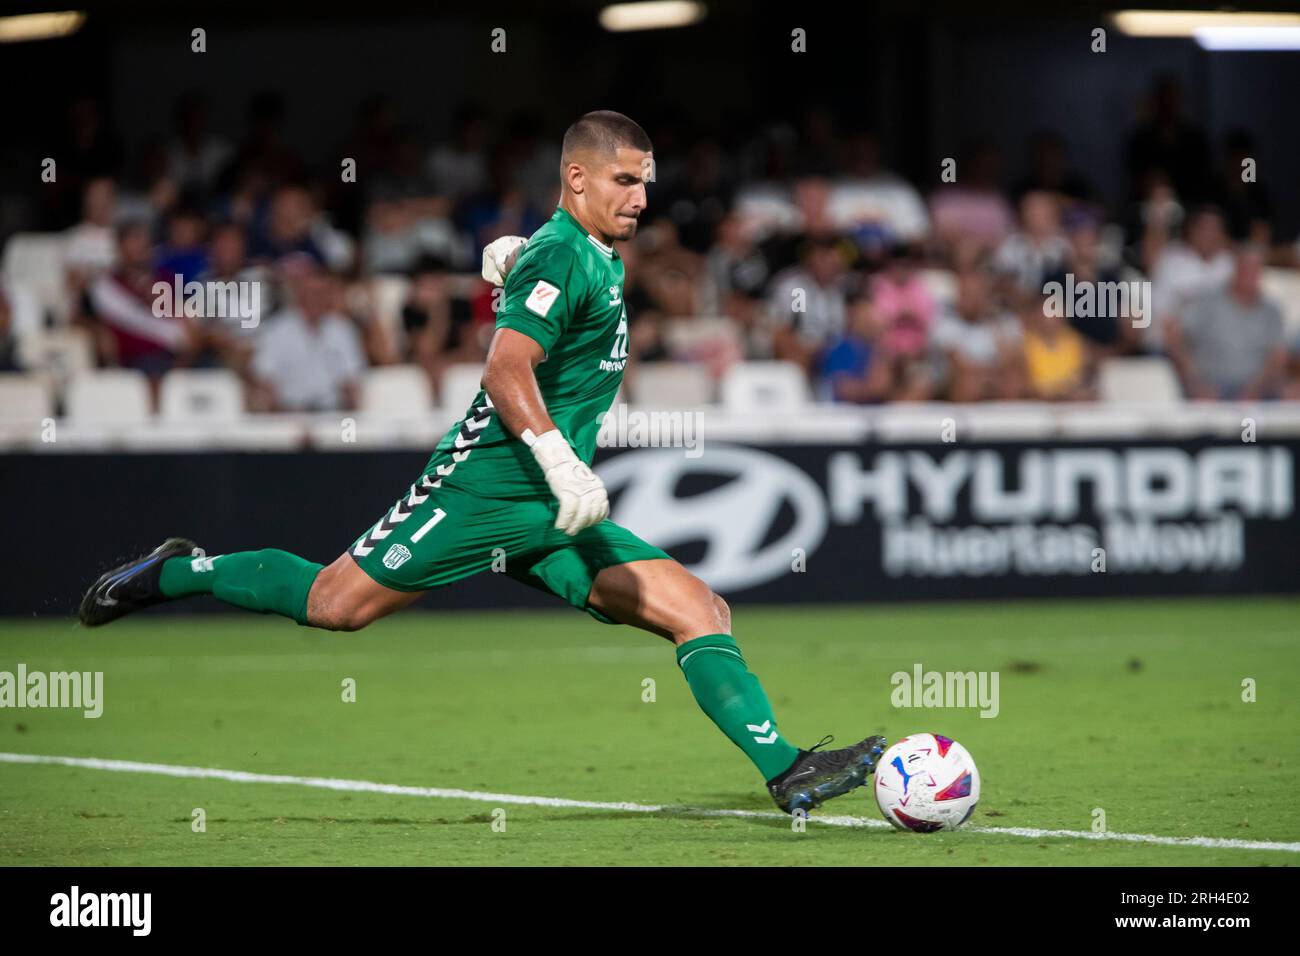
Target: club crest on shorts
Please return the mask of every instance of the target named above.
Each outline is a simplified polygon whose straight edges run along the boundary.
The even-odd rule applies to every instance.
[[[383,565],[389,569],[396,569],[412,557],[412,553],[408,548],[400,544],[393,544],[385,554],[382,560]]]

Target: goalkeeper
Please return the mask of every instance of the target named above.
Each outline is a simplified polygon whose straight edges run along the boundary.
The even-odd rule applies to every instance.
[[[560,205],[528,242],[510,236],[485,250],[484,275],[505,285],[480,390],[465,415],[440,441],[421,475],[338,559],[325,567],[275,548],[205,557],[189,539],[171,538],[153,552],[102,575],[84,596],[79,614],[84,625],[99,626],[145,606],[204,593],[241,608],[293,618],[301,625],[355,631],[414,602],[422,593],[488,569],[501,554],[510,577],[555,595],[606,623],[630,624],[672,641],[681,670],[703,712],[753,761],[778,806],[787,811],[809,810],[866,782],[885,743],[878,735],[838,750],[800,749],[783,737],[764,691],[732,637],[729,607],[708,586],[661,550],[609,520],[605,487],[590,468],[601,420],[617,394],[628,357],[628,313],[623,297],[624,265],[614,243],[632,238],[647,200],[645,183],[652,165],[651,142],[638,124],[616,112],[586,113],[566,131],[562,148]]]

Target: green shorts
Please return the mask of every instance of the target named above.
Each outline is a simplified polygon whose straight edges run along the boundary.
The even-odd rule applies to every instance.
[[[476,496],[466,490],[440,485],[434,475],[425,473],[382,518],[351,545],[349,553],[365,573],[384,587],[406,592],[421,591],[442,586],[489,569],[559,597],[606,623],[616,623],[586,604],[595,575],[605,567],[641,560],[671,557],[608,518],[570,537],[553,526],[559,508],[555,499],[510,501]]]

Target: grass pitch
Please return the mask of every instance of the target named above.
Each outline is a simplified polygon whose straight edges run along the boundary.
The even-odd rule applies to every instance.
[[[737,608],[735,634],[772,700],[784,735],[806,746],[832,732],[842,744],[872,733],[942,732],[966,744],[981,769],[984,795],[968,830],[930,836],[815,823],[796,833],[787,818],[705,816],[697,809],[774,810],[755,770],[698,710],[665,642],[629,628],[603,626],[574,612],[404,613],[356,634],[329,634],[254,615],[183,617],[140,615],[92,632],[58,620],[0,620],[0,671],[103,671],[105,712],[95,720],[73,710],[0,708],[0,753],[83,757],[514,795],[664,806],[661,811],[536,805],[8,762],[0,758],[0,862],[45,865],[717,865],[1297,865],[1300,836],[1300,602],[1282,599]],[[998,671],[1001,713],[983,720],[975,709],[893,709],[889,676],[921,663],[926,671]],[[1209,846],[1089,839],[1099,808],[1112,833],[1214,838]],[[828,803],[819,813],[881,819],[866,789]],[[1290,849],[1243,849],[1218,840],[1293,843]],[[1256,701],[1241,699],[1245,678],[1256,681]],[[355,681],[355,703],[343,700],[345,680]],[[192,830],[195,809],[205,815],[206,832]],[[1079,836],[1047,836],[1036,830],[1079,831]]]

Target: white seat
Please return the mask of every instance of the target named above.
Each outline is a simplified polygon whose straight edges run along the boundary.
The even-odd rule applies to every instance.
[[[402,335],[402,311],[410,293],[411,279],[400,275],[375,275],[370,281],[370,288],[374,304],[376,318],[388,328]]]
[[[376,417],[392,419],[415,418],[426,416],[433,405],[432,389],[427,375],[423,368],[413,365],[395,365],[371,368],[364,375],[361,384],[360,411]]]
[[[441,378],[439,393],[441,407],[455,414],[458,419],[467,410],[479,391],[484,368],[483,363],[456,363],[446,367]]]
[[[60,383],[94,368],[94,346],[90,335],[85,329],[73,327],[38,329],[19,334],[17,341],[17,354],[19,362],[27,369],[44,374],[51,381]]]
[[[810,401],[810,387],[803,372],[796,364],[780,361],[747,361],[733,364],[723,376],[721,383],[722,404],[727,409],[739,411],[775,411],[800,409]]]
[[[75,424],[100,424],[133,426],[143,424],[150,418],[150,404],[148,380],[142,372],[126,369],[115,369],[86,373],[75,378],[69,384],[66,395],[67,416]]]
[[[694,408],[710,404],[713,400],[713,381],[707,370],[700,366],[688,363],[670,362],[651,362],[636,367],[634,374],[630,379],[631,389],[635,405],[662,408]]]
[[[675,359],[690,361],[706,361],[710,356],[719,355],[730,359],[743,357],[743,348],[735,322],[729,317],[696,317],[672,319],[663,323],[662,334],[667,350]]]
[[[14,324],[16,331],[31,331],[33,321],[39,324],[48,312],[58,323],[66,322],[71,311],[72,297],[67,284],[64,259],[65,238],[59,233],[16,233],[5,244],[0,270],[5,286],[17,291],[20,305]]]
[[[225,369],[177,369],[168,372],[162,379],[160,405],[161,418],[166,422],[204,424],[229,423],[238,421],[244,414],[244,391],[238,376],[232,371]]]
[[[0,373],[0,424],[30,424],[39,422],[51,415],[52,409],[51,397],[48,388],[38,377],[21,373]]]
[[[1101,363],[1098,374],[1099,399],[1103,402],[1112,403],[1174,405],[1183,402],[1182,390],[1172,364],[1166,359],[1159,357],[1109,358]]]

